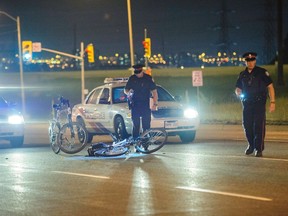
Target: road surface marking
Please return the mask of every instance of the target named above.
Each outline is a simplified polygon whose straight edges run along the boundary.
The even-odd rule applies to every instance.
[[[288,162],[288,159],[274,158],[264,157],[266,156],[261,157],[257,157],[257,158],[253,156],[252,157],[250,156],[244,155],[244,154],[240,156],[241,155],[224,155],[208,154],[203,154],[187,153],[180,153],[174,152],[173,154],[181,155],[200,156],[213,157],[230,158],[234,158],[241,159],[245,158],[245,159],[250,157],[251,158],[266,160],[275,161]]]
[[[218,191],[211,190],[198,188],[188,187],[175,187],[178,189],[188,190],[192,191],[208,193],[223,195],[228,196],[238,197],[240,198],[251,199],[263,201],[272,201],[272,199],[263,197],[250,196],[250,195],[239,194],[226,192]]]
[[[51,171],[54,173],[64,174],[68,175],[72,175],[86,177],[94,178],[105,179],[110,179],[110,177],[104,176],[100,176],[92,175],[77,173],[68,172],[56,171]],[[29,169],[30,171],[30,168],[25,168],[18,166],[14,164],[12,164],[13,167],[19,168],[27,170]],[[2,166],[11,167],[11,164],[0,164],[0,166]]]
[[[288,159],[284,159],[270,158],[262,157],[261,159],[265,160],[269,160],[276,161],[288,162]]]
[[[110,177],[104,176],[100,176],[92,175],[77,173],[68,172],[56,171],[51,171],[54,173],[59,173],[61,174],[72,175],[86,177],[94,178],[109,179],[110,179]]]

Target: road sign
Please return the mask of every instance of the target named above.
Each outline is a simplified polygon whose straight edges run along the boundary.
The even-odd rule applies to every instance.
[[[192,85],[197,87],[198,86],[203,86],[203,82],[202,71],[192,71]]]
[[[41,50],[41,43],[39,42],[33,42],[32,44],[32,48],[33,52],[41,52],[42,48]]]

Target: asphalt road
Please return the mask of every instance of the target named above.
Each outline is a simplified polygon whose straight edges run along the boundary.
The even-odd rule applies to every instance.
[[[110,158],[87,157],[86,149],[75,155],[62,154],[57,155],[52,152],[48,143],[46,124],[30,124],[27,129],[24,148],[16,149],[9,148],[5,143],[1,145],[0,153],[1,191],[0,215],[118,215],[202,215],[206,216],[263,215],[287,215],[288,171],[288,156],[287,152],[288,144],[285,133],[286,127],[267,128],[267,140],[263,159],[244,155],[246,144],[241,126],[202,125],[199,130],[195,142],[190,144],[181,144],[177,137],[169,137],[168,142],[160,151],[150,155],[145,155],[134,153],[120,157]],[[110,142],[110,138],[106,136],[94,138],[93,142],[102,141]]]

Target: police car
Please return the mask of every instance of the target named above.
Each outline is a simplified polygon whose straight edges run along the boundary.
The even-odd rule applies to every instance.
[[[79,122],[85,126],[88,132],[88,141],[91,142],[94,135],[97,135],[113,133],[120,139],[124,139],[131,135],[132,131],[132,124],[131,113],[128,107],[127,97],[124,91],[125,86],[129,78],[106,78],[104,81],[104,85],[94,88],[87,96],[84,103],[75,105],[72,110],[72,119]],[[192,108],[185,109],[183,105],[176,101],[174,97],[165,89],[161,86],[157,84],[158,100],[158,111],[152,111],[151,122],[151,128],[164,128],[168,134],[168,136],[173,136],[178,135],[182,142],[191,142],[195,139],[196,131],[199,126],[200,121],[199,119],[198,112]]]
[[[0,97],[0,140],[6,140],[10,141],[11,146],[14,147],[20,147],[23,145],[24,137],[24,119],[21,113],[15,109],[15,105],[11,104],[8,102],[2,97]]]

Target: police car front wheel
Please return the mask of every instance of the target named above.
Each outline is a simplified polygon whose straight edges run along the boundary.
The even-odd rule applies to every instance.
[[[184,132],[180,132],[179,134],[180,140],[181,138],[182,143],[189,143],[194,141],[195,140],[196,132],[197,131],[186,131]]]
[[[122,117],[119,116],[115,118],[114,124],[115,132],[117,139],[122,140],[128,137],[128,133],[127,133],[124,121]]]

